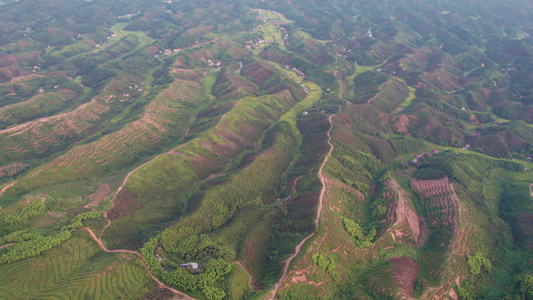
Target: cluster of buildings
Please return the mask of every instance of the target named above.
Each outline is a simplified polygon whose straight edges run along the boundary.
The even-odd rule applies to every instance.
[[[314,111],[317,111],[317,108],[314,106],[312,107],[307,111],[302,112],[302,115],[307,115],[309,114],[309,111]],[[326,112],[325,110],[321,110],[320,113],[324,114]]]
[[[253,9],[250,11],[255,12],[259,15],[256,16],[256,20],[268,21],[266,20],[268,19],[263,10],[257,9]]]
[[[433,150],[430,152],[425,152],[415,157],[412,161],[415,165],[418,165],[422,160],[430,155],[437,154],[438,152],[438,150]]]
[[[481,133],[476,130],[474,130],[468,133],[472,134],[470,135],[477,136],[481,136]]]
[[[133,13],[120,16],[117,17],[119,18],[129,18],[137,15],[141,13],[139,10],[137,13]]]
[[[310,90],[309,87],[308,87],[302,83],[301,86],[306,94],[309,94]]]
[[[247,45],[245,45],[245,49],[249,50],[254,49],[258,49],[261,44],[269,43],[273,43],[275,41],[271,40],[266,40],[260,39],[256,41],[252,41],[252,40],[247,42]]]
[[[214,62],[210,59],[208,59],[207,64],[208,62],[208,66],[212,67],[217,66],[218,68],[221,64],[221,62],[219,61]]]
[[[300,70],[294,67],[291,69],[296,73],[304,78],[306,78],[306,75]],[[290,66],[289,65],[285,65],[285,69],[288,69],[286,70],[290,69]]]
[[[167,56],[172,54],[173,52],[175,53],[180,51],[181,49],[182,48],[178,48],[174,49],[164,49],[163,51],[159,51],[159,53],[163,55],[167,55]],[[159,57],[159,54],[155,54],[154,57],[157,58]]]
[[[287,41],[288,39],[288,31],[285,27],[285,22],[277,20],[276,20],[272,22],[278,29],[282,31],[282,37],[284,41]]]

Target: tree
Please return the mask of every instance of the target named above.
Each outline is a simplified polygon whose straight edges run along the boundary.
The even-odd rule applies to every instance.
[[[212,300],[220,300],[224,298],[225,296],[225,292],[221,289],[214,287],[206,287],[203,291],[207,299]]]
[[[491,271],[492,265],[486,254],[482,252],[478,252],[473,256],[469,256],[468,259],[468,263],[470,267],[470,273],[475,276],[481,275],[482,271],[486,271],[487,273]]]
[[[516,275],[514,280],[517,285],[518,290],[522,296],[526,299],[533,299],[533,274],[529,273],[523,273],[525,274]]]

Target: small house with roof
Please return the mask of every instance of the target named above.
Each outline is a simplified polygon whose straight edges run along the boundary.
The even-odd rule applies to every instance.
[[[180,267],[183,268],[187,269],[198,270],[199,268],[198,264],[196,263],[188,263],[186,264],[181,264]]]

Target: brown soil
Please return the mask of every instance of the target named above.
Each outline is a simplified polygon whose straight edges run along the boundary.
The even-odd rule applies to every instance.
[[[315,234],[318,229],[323,203],[324,195],[326,191],[326,178],[323,174],[323,168],[332,153],[334,148],[331,142],[331,130],[333,129],[333,125],[332,118],[336,115],[331,115],[329,118],[330,128],[327,133],[328,139],[328,144],[330,147],[330,149],[319,169],[318,174],[321,181],[323,187],[320,192],[319,201],[317,212],[317,216],[315,222],[315,228],[316,230],[306,237],[295,247],[295,251],[288,259],[284,261],[285,265],[284,270],[282,276],[278,282],[274,286],[273,291],[268,295],[269,299],[273,300],[282,284],[287,278],[287,274],[291,261],[299,254],[304,243]],[[339,113],[341,108],[339,105]]]
[[[480,123],[480,122],[475,114],[472,114],[469,119],[469,123],[475,125],[481,124]]]
[[[430,288],[425,291],[422,298],[427,299],[439,299],[449,297],[453,297],[455,293],[452,288],[454,280],[460,275],[457,271],[457,265],[462,263],[462,260],[457,260],[457,257],[463,257],[475,250],[470,237],[475,235],[477,231],[477,227],[469,221],[468,211],[462,205],[456,193],[453,185],[446,176],[437,180],[413,180],[412,185],[414,190],[419,191],[422,196],[422,204],[430,209],[435,210],[440,212],[427,220],[435,226],[443,228],[451,234],[451,239],[441,241],[441,247],[447,247],[448,251],[445,255],[446,260],[441,266],[435,266],[432,275],[440,277],[440,286]]]
[[[131,214],[132,210],[130,207],[135,205],[139,200],[126,188],[122,188],[114,200],[113,204],[114,204],[112,208],[108,211],[108,217],[110,221],[115,220],[119,218],[125,217]],[[136,209],[140,209],[137,206]]]
[[[518,218],[520,226],[521,229],[526,237],[530,237],[533,236],[533,214],[524,213],[519,215]],[[525,242],[527,248],[532,249],[533,249],[533,239],[531,238],[530,238],[523,242]]]
[[[408,126],[410,125],[410,121],[411,121],[409,117],[405,115],[401,115],[399,116],[395,116],[391,118],[391,120],[393,123],[392,128],[397,131],[402,132],[407,132],[408,130]]]
[[[413,297],[415,286],[416,279],[420,269],[419,265],[410,257],[396,257],[389,260],[393,266],[393,275],[395,283],[397,284],[400,290],[403,297],[409,298]]]
[[[85,207],[92,206],[99,206],[100,203],[106,198],[110,191],[109,186],[106,184],[101,184],[97,189],[96,191],[86,197],[92,201]]]
[[[420,226],[422,222],[421,219],[416,212],[408,203],[406,199],[407,197],[406,193],[400,188],[398,182],[393,179],[387,182],[387,188],[389,192],[384,194],[384,198],[392,199],[388,206],[387,217],[387,221],[392,224],[386,233],[390,233],[394,240],[405,237],[413,240],[413,244],[419,244],[421,235],[425,237],[426,233],[421,233],[425,230]]]
[[[441,67],[436,70],[429,72],[423,72],[423,78],[428,82],[442,89],[451,91],[460,88],[459,81],[459,77],[447,71],[444,67]]]

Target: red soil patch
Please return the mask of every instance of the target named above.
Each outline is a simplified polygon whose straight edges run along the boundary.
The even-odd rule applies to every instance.
[[[101,184],[96,191],[86,197],[92,201],[86,206],[97,206],[106,198],[110,191],[109,186],[106,184]]]
[[[15,66],[14,66],[11,65],[6,67],[0,68],[0,81],[6,81],[10,80],[16,76],[17,75],[19,75]]]
[[[455,90],[460,88],[459,81],[459,77],[451,73],[443,67],[441,67],[433,72],[423,72],[423,78],[437,87],[448,91]]]
[[[394,116],[390,119],[393,123],[392,128],[397,131],[402,132],[407,132],[411,122],[411,118],[409,116],[405,115],[402,115],[398,116]]]
[[[124,187],[118,194],[115,199],[113,208],[109,210],[107,215],[109,220],[112,221],[122,217],[125,217],[131,214],[133,209],[132,207],[139,201],[128,189]],[[135,209],[139,211],[139,208]]]
[[[530,237],[525,242],[527,248],[532,249],[533,249],[533,239],[531,238],[533,235],[533,214],[529,214],[525,213],[519,215],[518,218],[520,226],[526,237]]]
[[[41,51],[34,51],[30,52],[27,52],[23,53],[18,56],[18,60],[21,61],[29,60],[37,58],[41,56]]]
[[[420,238],[421,236],[425,237],[426,233],[424,233],[425,229],[420,226],[421,222],[421,218],[417,214],[415,210],[409,205],[406,199],[408,197],[404,191],[400,188],[398,183],[394,180],[389,180],[387,183],[387,189],[390,191],[382,195],[386,198],[391,200],[388,205],[387,214],[387,221],[393,225],[387,231],[386,233],[390,233],[394,241],[406,238],[413,240],[413,244],[418,245],[421,240],[425,243],[425,240]]]
[[[464,259],[458,259],[464,257],[475,251],[475,245],[473,245],[471,237],[476,235],[477,227],[469,221],[471,217],[462,205],[454,189],[454,187],[449,178],[445,176],[437,180],[413,180],[412,184],[413,188],[421,193],[422,197],[422,204],[435,213],[427,220],[436,227],[442,227],[452,235],[450,241],[441,241],[441,247],[446,246],[448,250],[445,256],[446,259],[441,266],[435,266],[432,275],[440,277],[440,285],[426,290],[421,298],[428,299],[438,299],[446,297],[450,297],[456,293],[453,290],[453,282],[459,275],[458,270],[461,270]]]
[[[475,125],[476,125],[480,124],[480,122],[476,116],[475,114],[472,114],[469,119],[469,123]]]
[[[187,80],[197,80],[202,78],[202,76],[194,71],[189,69],[173,68],[171,71],[171,73],[177,75],[179,78]]]
[[[4,54],[0,54],[0,67],[6,67],[16,63],[17,62],[17,58],[13,55]]]
[[[401,292],[402,296],[409,298],[413,297],[415,286],[416,279],[420,269],[419,265],[411,258],[407,257],[396,257],[389,260],[393,266],[393,275],[395,283],[397,284]]]
[[[315,54],[309,55],[306,57],[311,61],[318,64],[324,65],[329,64],[333,62],[333,60],[329,54],[327,53],[323,53],[319,54]]]
[[[277,55],[275,54],[270,51],[270,48],[264,48],[266,49],[262,51],[260,55],[264,58],[266,58],[266,59],[278,62],[281,64],[287,64],[291,61],[291,57],[288,55]]]
[[[247,65],[242,69],[241,74],[242,75],[250,78],[255,84],[259,85],[263,85],[265,81],[275,74],[274,73],[274,72],[267,67],[266,63],[262,63],[257,61]]]
[[[24,170],[30,166],[29,164],[17,163],[16,164],[12,164],[7,166],[1,167],[0,168],[0,178],[4,177],[5,176],[12,176]]]

